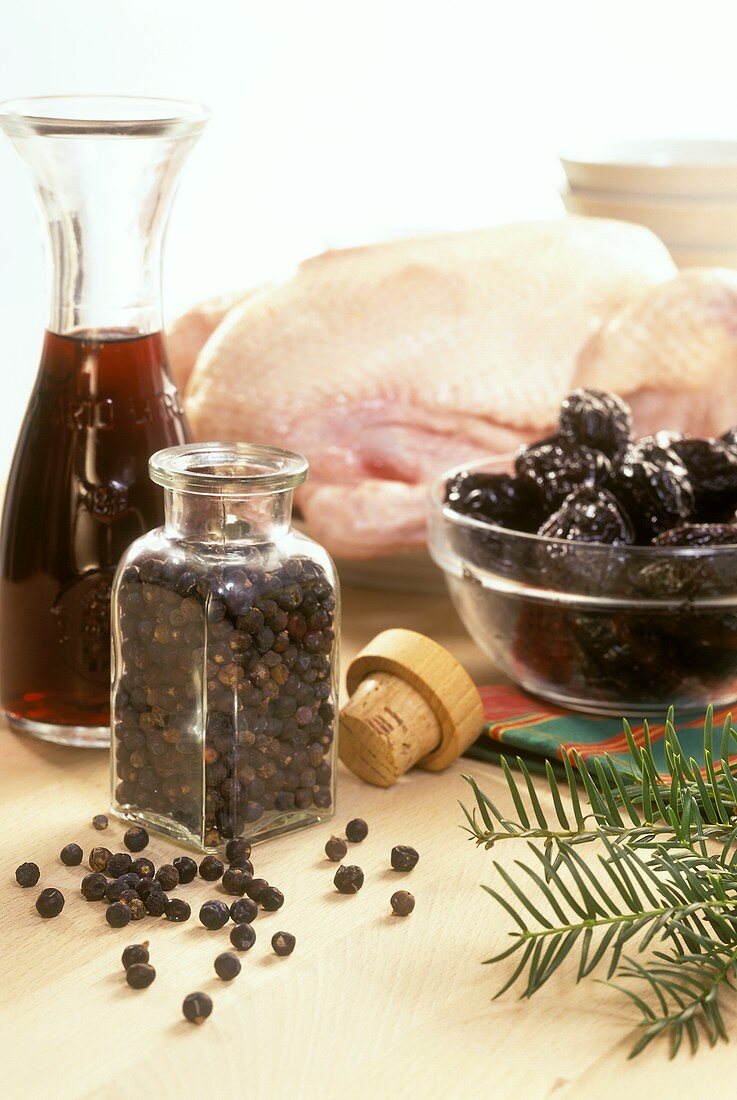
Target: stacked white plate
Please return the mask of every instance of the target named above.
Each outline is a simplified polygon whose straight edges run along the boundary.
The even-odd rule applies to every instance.
[[[737,142],[695,141],[620,141],[596,148],[571,150],[560,155],[569,182],[561,194],[568,213],[625,220],[647,226],[664,241],[679,266],[724,266],[737,268]]]

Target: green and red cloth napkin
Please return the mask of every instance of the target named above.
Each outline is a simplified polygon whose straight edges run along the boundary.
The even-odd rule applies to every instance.
[[[474,758],[496,762],[502,754],[509,757],[521,756],[531,770],[544,770],[546,757],[554,763],[563,760],[563,754],[575,749],[586,759],[606,754],[626,768],[629,755],[621,718],[586,715],[563,709],[535,698],[510,685],[497,685],[479,688],[484,706],[485,725],[483,734],[465,754]],[[704,713],[689,716],[680,721],[676,712],[676,728],[686,755],[703,765],[703,741]],[[659,769],[666,772],[664,746],[665,718],[664,714],[653,714],[649,721],[649,731],[654,755]],[[634,740],[639,744],[644,744],[643,719],[630,719]],[[726,707],[714,711],[714,731],[721,731],[724,720],[732,708]]]

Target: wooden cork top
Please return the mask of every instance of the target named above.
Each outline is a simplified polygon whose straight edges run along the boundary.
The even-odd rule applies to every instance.
[[[415,765],[428,770],[439,771],[449,766],[480,734],[483,722],[481,698],[473,682],[464,669],[449,652],[426,636],[407,629],[391,629],[378,634],[355,658],[347,671],[347,686],[351,697],[342,709],[340,719],[340,759],[359,777],[372,784],[387,787]]]

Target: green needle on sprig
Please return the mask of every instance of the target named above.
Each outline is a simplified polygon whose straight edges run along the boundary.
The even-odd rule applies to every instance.
[[[511,872],[494,860],[493,867],[506,890],[483,887],[512,919],[511,945],[486,962],[496,964],[508,959],[513,967],[497,996],[514,986],[522,987],[522,996],[533,996],[569,956],[578,958],[577,981],[606,966],[606,980],[624,992],[638,1012],[640,1034],[631,1054],[637,1054],[659,1035],[668,1040],[674,1056],[685,1037],[694,1052],[705,1035],[710,1045],[728,1037],[719,999],[732,991],[737,974],[737,780],[730,765],[730,750],[737,750],[737,734],[728,715],[715,745],[711,707],[704,723],[704,772],[693,759],[686,758],[669,711],[665,729],[666,774],[658,773],[646,723],[643,745],[638,745],[627,722],[624,726],[630,753],[626,771],[609,757],[595,758],[591,767],[576,751],[563,759],[564,777],[559,781],[548,762],[546,778],[553,810],[546,813],[523,760],[501,761],[515,816],[508,818],[468,775],[477,805],[470,811],[462,806],[472,840],[488,849],[506,840],[527,840],[528,858],[515,861]],[[600,848],[595,857],[584,861],[577,847],[595,841]]]

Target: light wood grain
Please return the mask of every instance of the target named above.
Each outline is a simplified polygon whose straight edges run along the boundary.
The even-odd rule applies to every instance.
[[[215,978],[211,962],[228,944],[226,932],[207,932],[194,919],[183,926],[148,920],[116,932],[105,925],[102,906],[84,903],[77,892],[83,869],[62,867],[57,854],[66,841],[114,846],[123,831],[115,822],[103,835],[90,829],[90,818],[108,806],[106,755],[43,745],[2,730],[0,736],[4,833],[0,938],[2,945],[2,1100],[47,1095],[63,1098],[182,1097],[247,1097],[253,1100],[474,1097],[579,1100],[708,1094],[710,1100],[733,1094],[734,1050],[726,1046],[671,1064],[658,1049],[628,1064],[628,1012],[619,997],[590,981],[574,987],[569,968],[529,1003],[490,999],[499,976],[479,963],[505,943],[506,921],[478,884],[492,879],[491,856],[464,839],[457,799],[465,797],[462,771],[471,772],[502,805],[506,801],[496,768],[461,760],[443,774],[414,771],[388,790],[365,785],[342,768],[335,832],[353,815],[367,818],[371,834],[348,855],[366,870],[365,888],[355,897],[338,896],[331,885],[335,868],[322,855],[331,827],[318,827],[256,848],[256,870],[284,889],[287,901],[280,913],[258,915],[256,947],[243,957],[243,973],[228,986]],[[428,632],[462,659],[479,683],[492,675],[443,598],[381,596],[356,590],[345,593],[344,659],[357,651],[377,630],[397,624]],[[30,858],[42,865],[42,885],[56,885],[68,894],[61,917],[43,922],[32,909],[37,890],[21,890],[12,880],[15,865]],[[158,977],[151,989],[134,993],[125,984],[119,960],[123,945],[148,937]],[[198,988],[212,995],[213,1017],[199,1029],[182,1021],[182,997]],[[422,857],[409,876],[389,870],[389,851],[395,843],[414,844]],[[405,920],[390,916],[389,896],[401,885],[416,894],[416,911]],[[293,957],[277,960],[268,942],[276,929],[292,930],[298,941]],[[180,891],[195,908],[219,888],[198,882]],[[149,851],[157,862],[173,850],[169,843],[156,840]],[[507,865],[521,852],[515,841],[497,855]]]

